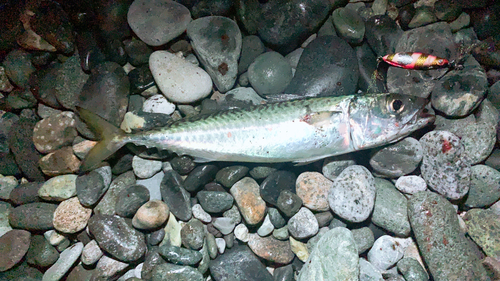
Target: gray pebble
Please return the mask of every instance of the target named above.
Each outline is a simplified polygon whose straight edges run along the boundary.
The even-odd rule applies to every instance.
[[[49,268],[44,274],[42,280],[45,281],[58,280],[62,278],[69,270],[75,262],[80,256],[84,246],[82,242],[78,242],[65,250],[61,253],[59,258],[56,263]]]
[[[202,258],[202,254],[198,251],[193,250],[179,247],[170,245],[163,245],[159,247],[158,251],[160,255],[170,262],[177,265],[194,265],[200,262]]]
[[[386,270],[394,265],[403,257],[404,251],[399,243],[393,237],[386,235],[380,237],[374,242],[373,246],[368,253],[368,261],[381,270]]]
[[[374,243],[375,239],[374,240],[374,235],[371,229],[367,227],[361,227],[363,228],[359,228],[351,230],[354,239],[356,243],[358,249],[358,253],[361,254],[372,247]]]
[[[310,237],[316,234],[319,230],[319,226],[315,216],[308,208],[302,207],[294,216],[289,219],[287,226],[290,233],[294,238],[298,239],[302,239]]]
[[[492,204],[497,201],[500,197],[500,172],[488,166],[484,165],[476,165],[471,167],[471,179],[469,192],[466,200],[465,205],[470,208],[478,208],[487,206]]]
[[[408,137],[398,142],[387,146],[386,146],[375,153],[370,159],[370,164],[376,172],[389,177],[399,177],[411,173],[417,168],[421,161],[423,156],[422,148],[418,140]]]
[[[203,242],[205,238],[205,230],[203,225],[200,221],[196,219],[192,219],[182,227],[181,232],[182,243],[186,248],[195,250],[199,250],[203,246]]]
[[[199,191],[196,196],[200,204],[206,212],[211,213],[220,213],[229,209],[233,205],[234,199],[229,193],[220,191]]]
[[[425,281],[429,280],[429,276],[425,270],[422,266],[416,259],[408,257],[409,258],[404,258],[400,260],[397,264],[397,266],[398,270],[402,273],[405,279],[405,280],[418,281]]]

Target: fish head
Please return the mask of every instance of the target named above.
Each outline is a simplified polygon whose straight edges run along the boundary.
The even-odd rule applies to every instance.
[[[357,150],[366,149],[394,142],[399,140],[411,133],[435,121],[435,115],[431,114],[425,107],[430,102],[426,99],[414,96],[390,93],[388,94],[378,94],[355,97],[351,102],[349,108],[350,135],[353,148]]]

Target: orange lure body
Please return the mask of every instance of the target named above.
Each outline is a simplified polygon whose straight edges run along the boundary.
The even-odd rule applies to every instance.
[[[404,52],[400,53],[397,53],[385,55],[381,59],[387,63],[393,66],[402,68],[406,69],[419,70],[424,70],[451,67],[450,63],[447,59],[441,58],[435,56],[417,52]]]

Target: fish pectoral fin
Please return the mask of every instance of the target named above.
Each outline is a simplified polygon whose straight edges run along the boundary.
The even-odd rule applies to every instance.
[[[193,161],[196,163],[204,163],[216,161],[217,160],[211,159],[200,157],[193,157]]]
[[[310,125],[317,127],[322,127],[331,123],[331,120],[333,116],[338,114],[342,114],[342,111],[324,111],[320,112],[314,112],[308,113],[304,116],[302,117],[301,121],[308,123]]]
[[[297,160],[292,162],[296,165],[293,166],[302,166],[307,165],[312,163],[330,156],[331,155],[320,155],[322,156],[317,156],[305,159]]]

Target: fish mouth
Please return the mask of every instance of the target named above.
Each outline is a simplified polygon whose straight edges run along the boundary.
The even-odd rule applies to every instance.
[[[428,107],[429,102],[421,108],[414,116],[412,121],[420,127],[423,127],[429,124],[434,123],[436,117],[432,109],[433,108]]]

